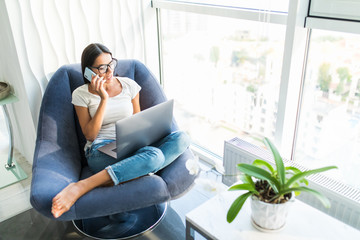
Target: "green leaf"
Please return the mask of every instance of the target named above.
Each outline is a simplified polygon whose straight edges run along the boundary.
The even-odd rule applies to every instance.
[[[265,138],[264,141],[266,145],[272,152],[276,165],[276,167],[279,179],[281,185],[285,184],[285,169],[284,164],[282,158],[279,153],[277,149],[273,143],[267,138]]]
[[[286,173],[289,174],[293,175],[292,176],[299,173],[302,173],[302,171],[295,167],[291,166],[284,168],[286,169]],[[299,181],[299,182],[305,184],[306,186],[308,185],[308,181],[304,178],[300,180]],[[290,170],[291,172],[288,171]]]
[[[247,183],[252,185],[255,190],[255,184],[252,179],[252,177],[246,174],[241,174],[241,177],[240,178],[243,183]]]
[[[298,173],[291,177],[287,182],[285,186],[285,188],[290,188],[293,183],[302,179],[310,175],[326,171],[337,168],[336,166],[329,166],[327,167],[326,167],[310,170]]]
[[[299,180],[299,183],[303,183],[304,185],[308,186],[309,182],[308,183],[307,179],[303,178],[304,179]]]
[[[245,184],[239,184],[231,186],[228,190],[230,191],[241,190],[246,190],[251,191],[255,190],[252,185],[248,183],[243,183]]]
[[[302,172],[302,171],[297,168],[292,166],[287,166],[289,167],[285,167],[285,170],[289,170],[293,172],[295,174]]]
[[[259,167],[248,164],[242,163],[243,164],[238,164],[237,166],[239,170],[240,171],[246,174],[254,177],[260,179],[268,181],[268,182],[272,187],[275,192],[279,192],[281,187],[279,181],[275,178],[267,171]]]
[[[324,207],[329,208],[331,206],[330,202],[327,197],[322,194],[319,192],[315,190],[311,189],[307,187],[296,187],[294,188],[289,188],[281,192],[281,194],[285,194],[291,192],[307,192],[314,195],[316,197],[317,197],[324,206]]]
[[[295,188],[300,187],[300,185],[297,181],[296,183],[294,183],[292,187]],[[296,196],[300,195],[300,192],[298,191],[293,192],[295,193],[295,197]]]
[[[237,216],[243,205],[249,196],[253,195],[252,194],[251,192],[248,192],[238,197],[232,204],[228,211],[227,216],[227,222],[231,223],[235,218]]]
[[[256,159],[252,164],[256,166],[262,167],[263,166],[267,167],[270,171],[272,174],[273,176],[275,171],[274,168],[272,166],[272,165],[265,161],[264,160]]]

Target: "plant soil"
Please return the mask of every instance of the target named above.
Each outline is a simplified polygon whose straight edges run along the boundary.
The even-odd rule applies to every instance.
[[[255,182],[255,187],[256,189],[259,193],[260,194],[255,196],[261,201],[268,203],[276,204],[283,203],[287,202],[291,197],[291,193],[290,193],[276,197],[276,194],[270,185],[266,180],[259,180]]]

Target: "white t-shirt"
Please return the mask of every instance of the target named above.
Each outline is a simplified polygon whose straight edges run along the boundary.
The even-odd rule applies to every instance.
[[[100,130],[96,139],[116,139],[115,123],[116,121],[127,117],[133,115],[133,106],[131,101],[139,92],[141,88],[134,80],[124,77],[115,77],[121,83],[122,87],[121,93],[113,97],[109,97],[107,104],[103,121],[102,126]],[[97,110],[101,100],[100,96],[93,94],[88,91],[88,84],[84,84],[73,91],[72,96],[72,104],[74,105],[88,108],[91,118],[93,118]],[[92,141],[87,141],[85,148],[86,149],[91,145]]]

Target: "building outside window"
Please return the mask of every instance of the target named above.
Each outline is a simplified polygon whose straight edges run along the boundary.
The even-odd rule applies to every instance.
[[[351,185],[360,188],[360,183],[358,180],[358,174],[360,167],[360,67],[360,36],[356,34],[349,34],[330,31],[318,30],[313,30],[311,36],[303,99],[302,104],[295,159],[313,167],[325,165],[337,165],[341,171],[332,171],[332,173],[337,173],[339,178]]]
[[[278,98],[285,33],[285,26],[258,22],[167,10],[162,10],[162,33],[164,84],[168,97],[176,99],[176,118],[178,122],[191,136],[194,142],[208,149],[218,155],[222,156],[224,141],[236,136],[240,136],[248,141],[260,143],[263,136],[273,137],[274,126],[273,124],[277,109],[273,107]],[[262,104],[265,100],[269,104]]]

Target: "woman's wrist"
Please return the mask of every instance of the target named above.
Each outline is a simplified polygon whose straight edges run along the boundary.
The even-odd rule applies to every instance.
[[[101,98],[100,103],[100,104],[103,103],[107,103],[108,97],[99,97]]]

